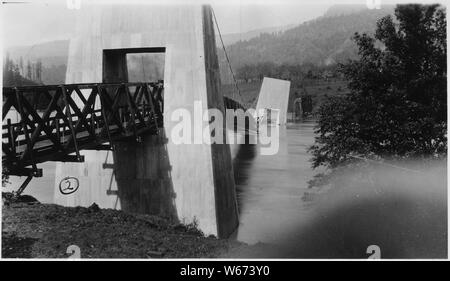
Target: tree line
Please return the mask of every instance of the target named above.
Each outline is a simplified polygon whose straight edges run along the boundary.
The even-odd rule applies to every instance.
[[[11,59],[7,52],[4,62],[3,67],[3,86],[20,86],[29,85],[42,84],[42,71],[43,69],[41,60],[37,60],[36,62],[32,62],[29,60],[27,60],[26,64],[21,56],[17,62]]]
[[[278,65],[272,62],[261,62],[263,63],[249,64],[239,67],[236,73],[236,78],[241,82],[262,81],[263,77],[268,77],[293,81],[299,81],[307,79],[342,79],[343,75],[338,70],[338,64],[332,64],[325,66],[320,66],[313,64],[282,64]]]

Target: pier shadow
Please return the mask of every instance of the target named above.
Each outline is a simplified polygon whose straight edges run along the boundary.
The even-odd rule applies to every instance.
[[[245,143],[239,145],[236,155],[233,160],[233,168],[237,199],[238,207],[241,213],[244,209],[242,196],[245,194],[245,189],[248,185],[248,183],[251,173],[253,162],[257,155],[257,146],[255,142],[251,142],[251,138],[256,138],[256,136],[247,134],[243,137],[245,137]]]
[[[114,154],[115,172],[115,178],[117,183],[118,195],[122,211],[155,215],[162,216],[178,223],[178,217],[175,202],[175,195],[171,173],[171,166],[168,154],[167,145],[167,139],[164,128],[159,128],[159,135],[147,135],[143,137],[141,142],[116,142]]]

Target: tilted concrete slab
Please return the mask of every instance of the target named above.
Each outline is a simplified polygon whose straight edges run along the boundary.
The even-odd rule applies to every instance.
[[[70,43],[66,83],[111,82],[122,82],[128,80],[124,53],[137,51],[141,48],[152,48],[157,51],[165,47],[164,87],[164,127],[159,136],[146,136],[142,143],[115,143],[115,152],[97,151],[82,151],[86,163],[57,163],[55,190],[55,203],[70,206],[88,206],[95,202],[102,208],[121,208],[125,210],[171,216],[185,223],[196,222],[203,233],[226,237],[234,231],[238,224],[238,215],[232,164],[229,144],[174,144],[171,139],[171,131],[179,122],[170,120],[172,113],[179,108],[187,109],[193,116],[194,101],[201,101],[204,108],[217,108],[224,112],[223,98],[219,91],[220,79],[211,9],[207,6],[100,6],[85,8],[80,12],[75,36]],[[64,184],[64,177],[76,177],[80,183],[79,189],[73,194],[63,196],[58,189],[60,183]],[[203,128],[208,128],[209,123],[206,119]]]
[[[257,112],[264,109],[274,109],[279,112],[279,124],[286,124],[287,120],[287,113],[289,97],[290,85],[290,81],[272,78],[264,77],[263,82],[261,87],[257,104],[256,109]]]

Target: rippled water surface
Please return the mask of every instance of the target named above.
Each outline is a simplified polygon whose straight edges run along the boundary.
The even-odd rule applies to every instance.
[[[237,189],[238,202],[240,211],[240,224],[236,239],[249,243],[264,242],[271,242],[278,239],[280,232],[288,232],[293,225],[306,210],[305,204],[301,199],[309,181],[315,173],[311,168],[310,160],[311,156],[307,151],[308,147],[314,143],[314,122],[304,122],[280,127],[279,152],[273,155],[261,155],[259,145],[240,145],[234,160],[235,177]]]

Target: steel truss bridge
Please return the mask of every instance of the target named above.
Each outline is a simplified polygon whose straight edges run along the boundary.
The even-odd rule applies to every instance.
[[[135,140],[139,141],[144,134],[158,134],[159,128],[163,127],[163,81],[145,83],[123,83],[117,84],[99,83],[34,86],[14,87],[3,87],[2,136],[2,164],[8,175],[24,176],[28,177],[16,193],[20,194],[33,177],[42,177],[42,169],[37,169],[37,164],[49,161],[76,162],[84,162],[84,157],[80,154],[80,150],[112,150],[112,145],[115,141],[124,140]],[[246,109],[240,103],[228,97],[224,97],[225,108]]]

